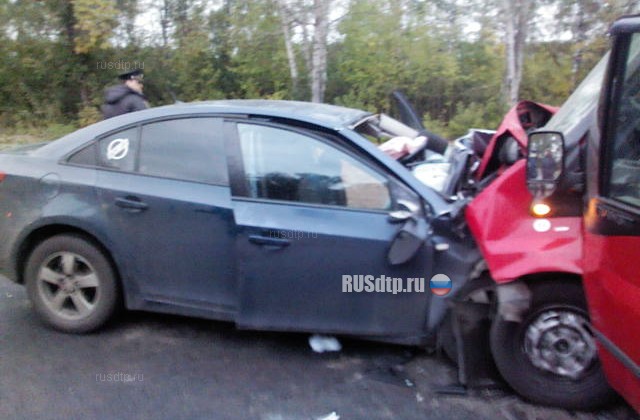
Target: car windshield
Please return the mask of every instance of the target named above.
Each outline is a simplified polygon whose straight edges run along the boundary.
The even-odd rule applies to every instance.
[[[584,119],[593,109],[597,104],[609,57],[608,52],[593,69],[547,124],[545,129],[567,133]]]

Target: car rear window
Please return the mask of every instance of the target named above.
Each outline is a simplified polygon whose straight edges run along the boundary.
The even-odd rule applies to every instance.
[[[138,140],[137,136],[138,128],[134,127],[110,135],[104,138],[99,141],[99,147],[100,165],[109,168],[125,171],[134,171],[136,160],[136,153]]]

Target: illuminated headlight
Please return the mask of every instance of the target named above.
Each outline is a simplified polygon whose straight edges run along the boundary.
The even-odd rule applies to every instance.
[[[539,217],[544,217],[550,214],[551,212],[551,208],[548,204],[541,202],[534,202],[531,207],[531,211],[534,216]]]

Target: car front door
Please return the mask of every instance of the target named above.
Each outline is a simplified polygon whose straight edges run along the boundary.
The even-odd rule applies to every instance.
[[[236,287],[234,267],[234,225],[223,140],[220,134],[221,120],[207,117],[193,117],[152,122],[110,135],[98,141],[100,169],[98,173],[98,192],[107,221],[108,235],[124,264],[127,284],[136,284],[138,296],[160,311],[180,304],[190,315],[213,310],[220,314],[227,314],[230,319],[236,308]]]
[[[420,277],[429,282],[433,262],[432,247],[428,240],[419,249],[416,255],[404,264],[390,265],[387,254],[401,225],[390,223],[388,214],[400,198],[422,207],[417,195],[361,157],[341,146],[336,138],[288,127],[256,122],[228,122],[226,129],[231,143],[228,147],[235,221],[238,227],[237,252],[240,277],[240,310],[238,325],[251,328],[321,331],[373,335],[419,336],[424,330],[429,297],[425,290],[393,293],[392,288],[381,291],[384,279],[391,278],[404,289],[408,286],[407,279]],[[377,277],[378,292],[359,289],[358,284],[367,274],[374,285]],[[426,226],[424,216],[420,214],[420,222]]]

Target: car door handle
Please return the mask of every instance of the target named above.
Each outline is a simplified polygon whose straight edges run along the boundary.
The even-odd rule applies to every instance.
[[[258,235],[250,235],[248,240],[252,243],[259,245],[275,247],[282,248],[290,245],[290,241],[286,239],[269,237]]]
[[[140,200],[136,197],[117,197],[115,201],[116,206],[128,210],[143,211],[147,209],[148,205]]]

